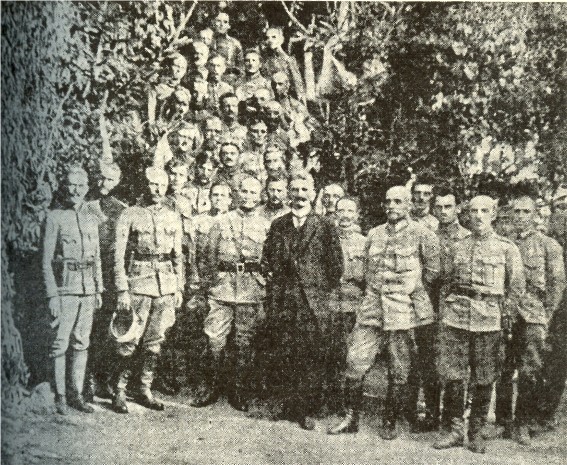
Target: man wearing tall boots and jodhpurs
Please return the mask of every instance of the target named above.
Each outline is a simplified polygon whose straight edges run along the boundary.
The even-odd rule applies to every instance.
[[[116,227],[115,270],[117,297],[117,316],[132,315],[133,319],[129,340],[117,339],[117,353],[119,357],[114,376],[114,390],[113,409],[119,413],[128,413],[125,392],[133,365],[133,357],[136,352],[141,362],[140,385],[134,400],[152,410],[164,410],[164,404],[153,397],[151,389],[158,357],[165,333],[175,322],[175,309],[181,305],[184,284],[182,278],[182,227],[180,215],[164,203],[168,184],[168,174],[162,169],[150,167],[145,172],[147,190],[139,205],[126,208],[120,216]]]
[[[434,448],[441,449],[464,446],[464,430],[465,382],[469,378],[469,391],[472,397],[472,402],[469,423],[467,448],[476,453],[485,453],[486,443],[482,433],[489,410],[493,383],[498,379],[500,366],[502,329],[507,326],[506,321],[517,313],[519,303],[525,292],[525,280],[520,252],[513,242],[496,234],[492,225],[497,213],[496,200],[482,194],[473,198],[469,205],[471,235],[453,244],[449,249],[447,259],[443,269],[440,310],[441,320],[438,354],[438,370],[445,387],[446,412],[451,418],[451,431],[434,444]]]
[[[435,186],[433,193],[432,208],[432,213],[439,222],[437,233],[440,243],[440,249],[441,275],[443,275],[443,271],[447,260],[449,248],[456,242],[463,239],[471,234],[470,231],[460,225],[458,217],[458,213],[460,208],[458,199],[454,190],[447,186]],[[441,285],[441,280],[437,279],[432,288],[431,298],[438,321],[439,323],[439,304]],[[447,407],[447,400],[442,401],[439,397],[435,401],[435,406],[440,407],[440,402],[445,406],[442,417],[442,426],[445,428],[450,428],[450,417],[446,416],[451,409]],[[436,332],[435,336],[437,337],[439,326],[437,322]],[[435,351],[437,348],[437,344],[435,344]]]
[[[242,177],[238,187],[238,208],[220,216],[210,231],[205,274],[209,274],[207,280],[210,284],[208,299],[210,309],[204,323],[204,331],[208,338],[211,359],[206,378],[206,388],[202,394],[194,399],[191,406],[202,407],[209,405],[217,400],[220,394],[219,381],[222,364],[222,359],[228,339],[234,325],[234,353],[226,354],[231,356],[231,375],[227,381],[230,385],[228,400],[232,407],[241,411],[247,411],[255,392],[253,337],[263,317],[263,302],[265,298],[265,282],[260,264],[262,249],[269,227],[269,221],[260,215],[257,208],[261,200],[262,184],[254,177]]]
[[[339,287],[344,265],[340,240],[333,221],[314,215],[312,203],[315,199],[314,179],[307,173],[297,172],[290,181],[291,212],[273,220],[263,251],[263,262],[267,279],[266,315],[267,331],[272,339],[271,349],[272,365],[267,379],[272,399],[281,409],[278,417],[298,423],[301,428],[311,431],[315,425],[311,417],[319,407],[318,402],[321,398],[321,376],[324,350],[319,321],[329,315],[329,295]]]
[[[537,414],[535,408],[537,404],[538,386],[541,382],[543,364],[546,353],[546,340],[548,325],[560,303],[565,285],[565,273],[561,246],[553,239],[536,230],[535,220],[537,213],[535,197],[520,193],[512,202],[513,223],[516,230],[516,236],[514,240],[522,255],[526,280],[526,293],[520,304],[517,318],[512,327],[512,339],[507,343],[505,360],[500,379],[496,385],[496,422],[505,427],[504,436],[515,440],[522,445],[529,445],[531,441],[529,427],[536,420]],[[513,398],[513,376],[518,370],[516,407],[514,421]]]
[[[86,403],[82,395],[87,361],[87,352],[93,319],[93,313],[101,306],[103,286],[100,256],[98,227],[101,220],[100,215],[84,199],[88,189],[88,176],[85,170],[78,166],[69,168],[66,178],[66,197],[62,206],[48,212],[43,247],[43,270],[50,312],[53,319],[52,327],[56,332],[50,353],[54,366],[54,377],[56,394],[55,405],[58,413],[64,415],[68,412],[67,404],[82,412],[90,413],[94,411],[93,407]],[[69,397],[66,396],[66,360],[71,345],[71,392]]]
[[[438,324],[423,322],[419,322],[414,331],[416,349],[412,358],[412,364],[408,381],[408,395],[406,407],[406,415],[412,432],[429,432],[437,429],[440,413],[440,385],[436,374],[435,359],[430,355],[434,353]],[[418,177],[413,184],[411,189],[412,205],[410,216],[412,220],[436,233],[439,221],[430,213],[434,186],[433,181],[425,177]],[[420,388],[423,388],[425,409],[425,417],[422,421],[418,415],[418,403]],[[426,289],[430,293],[432,289]]]
[[[400,417],[407,394],[407,385],[414,343],[413,330],[420,323],[425,324],[434,322],[434,312],[425,288],[435,280],[439,272],[439,245],[435,233],[409,219],[410,194],[406,187],[396,186],[387,190],[385,204],[387,223],[371,230],[368,235],[365,250],[365,269],[366,291],[363,302],[358,312],[355,326],[349,337],[345,390],[347,414],[341,422],[329,430],[329,434],[351,433],[357,431],[364,377],[373,364],[376,356],[384,351],[387,355],[388,385],[381,437],[389,441],[397,437],[396,424]]]

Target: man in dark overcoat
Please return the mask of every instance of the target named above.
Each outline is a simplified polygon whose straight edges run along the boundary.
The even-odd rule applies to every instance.
[[[270,337],[271,367],[269,383],[275,396],[283,404],[282,417],[295,422],[305,429],[313,429],[314,424],[310,416],[315,413],[319,403],[323,362],[323,352],[321,327],[329,312],[328,295],[339,286],[343,270],[343,257],[339,236],[332,221],[315,215],[312,210],[315,193],[313,179],[308,173],[297,173],[290,182],[291,212],[273,221],[263,248],[263,265],[267,280],[266,314]]]

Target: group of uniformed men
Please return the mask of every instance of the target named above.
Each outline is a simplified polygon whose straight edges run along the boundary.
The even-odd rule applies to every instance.
[[[138,200],[130,207],[117,198],[122,172],[116,163],[101,163],[95,198],[89,194],[89,177],[81,166],[68,169],[64,199],[47,216],[42,262],[54,337],[52,348],[57,412],[67,414],[67,405],[89,414],[93,380],[111,387],[113,410],[128,413],[127,394],[149,409],[162,410],[165,405],[150,390],[157,372],[162,391],[179,391],[180,359],[186,364],[185,374],[199,384],[191,405],[204,408],[225,392],[233,408],[249,412],[259,400],[269,404],[271,418],[295,421],[304,429],[314,429],[313,415],[345,412],[344,418],[328,429],[329,434],[357,432],[365,377],[378,354],[385,354],[388,383],[381,437],[393,440],[402,415],[416,432],[434,431],[442,425],[447,432],[433,447],[446,448],[465,445],[474,452],[485,452],[487,434],[484,426],[496,382],[496,415],[501,434],[526,445],[534,431],[550,426],[564,387],[566,349],[561,332],[566,323],[564,254],[559,243],[536,228],[537,204],[529,194],[518,195],[512,202],[513,236],[506,238],[493,231],[499,199],[479,194],[467,202],[468,231],[459,222],[461,201],[453,190],[418,179],[410,186],[392,186],[383,198],[387,221],[363,236],[358,225],[358,202],[335,183],[320,190],[323,212],[315,212],[316,184],[301,162],[285,156],[293,138],[309,137],[308,114],[300,101],[289,97],[290,82],[301,99],[302,84],[292,59],[281,50],[282,34],[276,27],[267,31],[268,54],[264,65],[272,67],[272,91],[260,69],[261,54],[255,50],[243,53],[238,41],[228,36],[228,16],[221,12],[215,20],[215,31],[203,30],[194,44],[193,95],[206,95],[207,106],[192,109],[193,121],[174,126],[175,150],[155,157],[138,181]],[[172,76],[149,93],[149,121],[168,117],[168,107],[159,105],[176,93],[191,98],[179,85],[186,74],[186,59],[181,54],[172,58]],[[237,123],[244,110],[238,103],[259,97],[259,88],[277,96],[263,107],[267,120],[253,118],[247,129]],[[550,231],[565,247],[567,191],[557,190]],[[222,80],[224,66],[239,67],[243,61],[246,75],[234,94]],[[467,400],[471,403],[467,442],[465,438],[464,411]],[[518,370],[517,400],[513,403],[513,377]],[[425,415],[419,415],[419,392],[423,392]],[[70,391],[67,397],[67,355],[70,360]],[[200,111],[221,115],[197,119]],[[230,139],[220,143],[220,133],[229,133]],[[209,48],[217,52],[206,65]],[[205,141],[198,147],[201,124]],[[209,89],[200,93],[198,83]]]

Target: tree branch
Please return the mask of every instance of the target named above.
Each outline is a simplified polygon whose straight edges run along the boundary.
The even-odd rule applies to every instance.
[[[281,1],[281,3],[286,12],[291,20],[302,30],[304,34],[308,36],[310,35],[310,31],[299,21],[287,6],[285,1]]]

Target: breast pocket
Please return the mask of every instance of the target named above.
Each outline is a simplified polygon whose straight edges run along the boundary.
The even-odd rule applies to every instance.
[[[505,277],[505,256],[484,256],[486,257],[481,257],[480,261],[482,265],[482,270],[483,284],[490,286],[503,286]]]
[[[394,251],[395,272],[404,272],[414,270],[419,267],[418,254],[416,249],[412,247],[410,248],[401,248]]]
[[[64,257],[70,257],[74,256],[74,253],[78,245],[77,239],[73,235],[62,233],[60,237]]]
[[[527,283],[532,285],[540,289],[545,289],[545,256],[540,253],[535,252],[533,253],[528,253],[524,259],[524,265]]]

